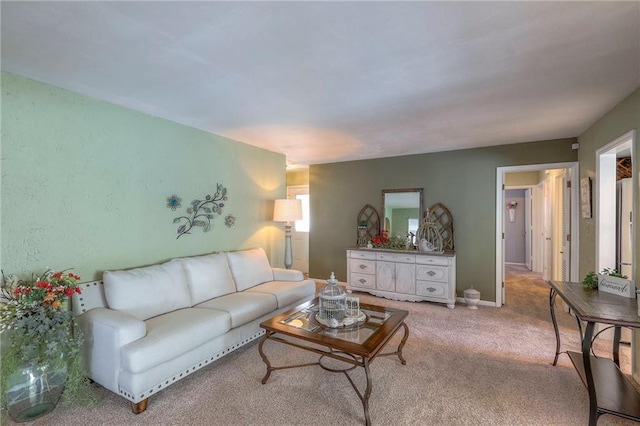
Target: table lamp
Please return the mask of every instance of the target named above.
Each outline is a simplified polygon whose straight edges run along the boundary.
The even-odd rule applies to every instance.
[[[286,269],[290,269],[292,265],[291,222],[302,219],[302,204],[300,200],[294,199],[277,199],[274,204],[274,211],[273,220],[277,222],[285,222],[285,259],[284,263]]]

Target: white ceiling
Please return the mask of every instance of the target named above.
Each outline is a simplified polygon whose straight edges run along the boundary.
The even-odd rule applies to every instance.
[[[1,2],[1,69],[287,155],[288,163],[312,164],[430,152],[577,136],[640,85],[640,2],[122,2]]]

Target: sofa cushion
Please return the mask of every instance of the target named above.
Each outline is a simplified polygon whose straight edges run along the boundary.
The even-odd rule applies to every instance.
[[[274,295],[278,302],[278,309],[303,299],[311,299],[315,294],[316,289],[315,282],[311,280],[305,280],[297,282],[281,281],[274,281],[258,285],[245,291],[245,293],[254,292],[260,292]]]
[[[242,291],[262,283],[268,282],[273,280],[273,273],[266,254],[262,248],[251,249],[232,252],[227,252],[227,256],[232,274],[236,284],[237,291]]]
[[[228,313],[211,309],[186,308],[155,317],[145,321],[147,330],[146,336],[123,347],[122,352],[122,368],[133,373],[140,373],[183,354],[229,331],[231,327],[231,320]]]
[[[191,304],[194,305],[210,299],[232,293],[236,291],[235,285],[227,260],[227,256],[223,253],[200,256],[175,259],[175,261],[180,262],[185,272],[191,296]]]
[[[185,274],[181,265],[176,262],[167,262],[163,264],[146,267],[120,271],[105,271],[103,277],[105,297],[110,308],[124,312],[143,320],[172,311],[190,306],[191,298]]]
[[[272,267],[273,276],[274,276],[273,280],[278,281],[301,281],[305,278],[302,272],[297,270]]]
[[[278,307],[277,298],[272,294],[255,292],[251,293],[247,292],[240,292],[216,298],[197,305],[193,308],[200,308],[213,309],[228,312],[231,318],[231,327],[234,328],[245,324],[264,315],[276,310]]]

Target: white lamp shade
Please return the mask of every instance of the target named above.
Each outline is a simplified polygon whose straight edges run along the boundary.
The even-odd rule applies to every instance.
[[[279,199],[275,201],[274,206],[274,210],[273,221],[282,222],[290,222],[302,219],[302,204],[300,200],[294,199]]]

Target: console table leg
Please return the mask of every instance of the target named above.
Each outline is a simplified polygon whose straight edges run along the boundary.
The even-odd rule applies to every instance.
[[[266,365],[267,367],[267,371],[263,379],[262,380],[262,384],[266,384],[266,383],[269,378],[271,373],[274,369],[271,365],[263,350],[263,346],[265,342],[269,337],[270,335],[274,334],[274,333],[267,331],[260,341],[258,348],[260,356]]]
[[[586,383],[589,396],[589,426],[597,426],[598,413],[597,398],[591,365],[591,359],[590,355],[591,345],[595,323],[589,321],[586,325],[585,334],[582,343],[582,352]]]
[[[581,340],[584,338],[583,332],[582,325],[580,318],[576,315],[574,314],[576,321],[577,321],[577,325],[578,327]]]
[[[556,366],[559,357],[561,344],[557,321],[555,311],[555,300],[558,293],[552,288],[551,288],[549,297],[550,311],[556,339],[556,350],[554,360],[552,364],[554,366]]]
[[[612,351],[613,359],[614,363],[618,366],[618,369],[620,367],[619,354],[619,348],[621,337],[621,327],[619,326],[615,326],[614,330],[614,334]]]

